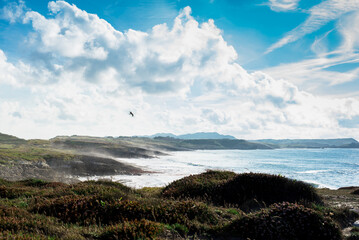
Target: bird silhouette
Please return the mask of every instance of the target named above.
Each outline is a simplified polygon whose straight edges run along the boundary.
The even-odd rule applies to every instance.
[[[130,115],[133,117],[134,117],[134,115],[132,111],[130,111],[129,114]]]

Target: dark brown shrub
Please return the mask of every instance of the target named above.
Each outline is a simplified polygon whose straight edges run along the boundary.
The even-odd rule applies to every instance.
[[[206,199],[208,200],[214,196],[216,192],[220,185],[235,177],[237,175],[233,172],[227,171],[213,171],[211,170],[204,173],[196,175],[191,175],[178,180],[173,182],[163,189],[162,194],[164,197],[183,198],[195,198]]]
[[[231,204],[236,204],[240,207],[244,207],[249,206],[254,200],[260,204],[269,205],[273,203],[284,202],[290,202],[317,203],[321,204],[322,200],[311,185],[303,182],[290,179],[282,176],[256,173],[243,173],[245,174],[240,174],[234,178],[223,184],[219,187],[215,196],[219,196],[211,198],[217,203],[222,204],[230,203]]]
[[[341,231],[337,225],[332,220],[313,210],[297,204],[287,203],[273,204],[269,209],[262,209],[261,211],[249,214],[233,222],[225,228],[225,233],[231,236],[239,236],[245,239],[268,240],[285,240],[289,239],[294,240],[304,240],[308,239],[325,240],[338,240],[342,239]]]
[[[281,176],[275,175],[252,173],[236,174],[232,172],[209,171],[205,173],[197,175],[193,175],[173,182],[164,189],[162,193],[163,196],[177,198],[181,199],[186,198],[198,199],[212,203],[216,205],[236,205],[244,210],[248,210],[254,208],[263,207],[270,204],[284,201],[291,202],[323,203],[313,187],[303,182],[290,179]]]

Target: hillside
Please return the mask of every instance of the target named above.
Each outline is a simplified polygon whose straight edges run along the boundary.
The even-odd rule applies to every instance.
[[[7,147],[11,147],[13,145],[17,145],[26,143],[26,140],[18,138],[14,136],[9,135],[0,133],[0,147],[4,148]]]
[[[81,176],[83,177],[96,175],[101,176],[124,174],[141,174],[145,172],[140,169],[116,160],[113,157],[153,157],[155,153],[139,148],[131,148],[127,145],[115,144],[105,139],[98,139],[89,141],[85,139],[81,141],[75,139],[74,141],[68,139],[68,137],[57,138],[49,140],[30,140],[26,141],[10,136],[2,134],[2,139],[0,147],[0,177],[9,180],[19,180],[29,178],[37,178],[52,181],[72,182],[77,181],[77,177]]]
[[[359,142],[352,138],[340,138],[338,139],[285,139],[277,140],[273,139],[251,140],[251,142],[266,144],[275,148],[359,148]]]

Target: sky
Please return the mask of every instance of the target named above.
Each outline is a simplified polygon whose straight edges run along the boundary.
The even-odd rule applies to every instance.
[[[50,138],[60,135],[125,136],[165,133],[182,134],[196,132],[218,132],[244,139],[281,138],[338,138],[351,137],[359,139],[359,0],[113,0],[91,1],[84,0],[60,1],[28,0],[0,0],[0,132],[24,138]]]

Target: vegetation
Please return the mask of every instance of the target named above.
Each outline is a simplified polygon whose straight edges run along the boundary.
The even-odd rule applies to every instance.
[[[232,172],[220,171],[209,171],[199,175],[189,176],[174,182],[167,186],[163,191],[163,196],[179,199],[192,198],[196,198],[221,206],[234,205],[242,209],[247,211],[256,207],[259,208],[278,202],[296,202],[304,204],[313,203],[323,203],[313,187],[303,182],[289,179],[282,176],[265,174],[253,173],[236,174]]]
[[[347,213],[341,210],[331,208],[322,204],[318,195],[313,194],[312,198],[301,199],[293,197],[301,193],[292,193],[293,189],[297,191],[301,190],[305,192],[313,189],[300,183],[278,176],[252,174],[244,175],[221,171],[210,171],[205,173],[188,177],[174,182],[165,188],[146,188],[138,190],[132,189],[119,183],[104,181],[90,181],[73,184],[66,184],[33,179],[13,182],[0,179],[0,239],[166,239],[171,238],[175,239],[198,238],[204,239],[237,237],[245,239],[342,239],[340,228]],[[279,201],[268,207],[264,204],[254,206],[245,204],[243,210],[239,200],[232,201],[240,196],[240,193],[247,193],[247,199],[259,196],[263,202]],[[245,190],[239,190],[249,183],[252,187],[254,182],[242,180],[247,178],[255,179],[257,185],[264,185],[256,189],[270,188],[261,195],[250,194]],[[232,191],[234,197],[216,197],[212,192],[227,187]],[[284,198],[282,192],[282,199],[266,196],[278,193],[276,187],[281,186],[289,197]],[[265,181],[270,181],[271,185],[265,185]],[[296,188],[297,184],[303,188]],[[207,200],[204,196],[210,196]],[[235,190],[234,186],[240,187]],[[287,199],[292,200],[290,204]]]
[[[352,229],[349,236],[348,235],[347,240],[359,240],[359,228],[357,227],[356,227],[352,228]]]
[[[249,239],[266,239],[281,240],[292,239],[294,240],[299,239],[334,240],[342,238],[341,233],[338,226],[334,223],[332,219],[325,217],[318,212],[300,205],[285,202],[278,204],[274,204],[267,209],[263,209],[258,212],[249,214],[241,218],[234,221],[225,229],[228,234],[238,236]]]

